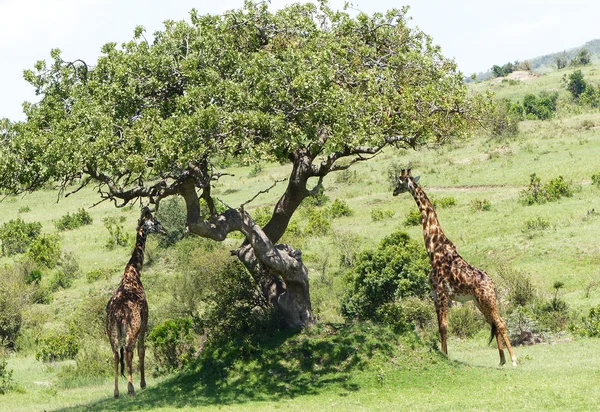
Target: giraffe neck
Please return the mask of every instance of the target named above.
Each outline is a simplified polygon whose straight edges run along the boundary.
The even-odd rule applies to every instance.
[[[440,225],[433,205],[423,190],[418,186],[415,183],[414,186],[409,188],[409,190],[416,202],[420,212],[422,221],[425,247],[432,262],[434,261],[435,252],[444,247],[450,246],[454,246],[447,238],[443,232]]]
[[[138,277],[141,277],[141,273],[144,259],[144,254],[147,235],[142,225],[137,230],[136,243],[132,255],[126,267],[125,273],[131,272],[126,269],[132,269]]]

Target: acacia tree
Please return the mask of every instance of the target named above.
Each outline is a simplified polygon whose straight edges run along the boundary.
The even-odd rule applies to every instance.
[[[232,231],[242,232],[246,239],[233,253],[244,263],[270,302],[278,308],[289,327],[305,326],[313,322],[307,272],[300,251],[279,242],[299,204],[319,186],[326,175],[370,158],[388,145],[409,148],[441,143],[464,134],[488,101],[469,95],[454,62],[445,58],[429,36],[407,26],[407,8],[370,16],[331,10],[325,0],[319,4],[294,4],[274,13],[263,3],[247,2],[243,8],[218,15],[200,15],[192,9],[189,22],[166,21],[164,28],[147,41],[142,27],[136,27],[133,40],[123,44],[107,43],[96,63],[63,60],[58,49],[51,51],[52,63],[39,62],[24,74],[42,100],[23,106],[28,120],[5,130],[0,161],[0,186],[13,193],[35,189],[54,181],[66,196],[90,184],[97,185],[101,200],[112,200],[118,208],[136,200],[157,204],[167,196],[182,195],[187,205],[187,231],[220,242]],[[225,174],[215,166],[216,160],[232,158],[240,162],[277,161],[290,164],[288,183],[264,228],[259,227],[242,205],[222,211],[217,208],[211,190]]]

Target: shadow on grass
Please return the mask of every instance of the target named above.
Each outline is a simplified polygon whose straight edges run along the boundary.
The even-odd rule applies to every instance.
[[[197,360],[180,372],[157,385],[137,392],[137,398],[124,397],[115,401],[112,397],[79,407],[61,409],[63,411],[86,410],[124,410],[141,409],[146,410],[168,406],[173,408],[241,404],[256,401],[266,401],[315,394],[327,387],[336,386],[345,391],[355,391],[360,389],[358,384],[349,382],[350,374],[364,368],[375,355],[382,354],[382,358],[391,357],[398,346],[398,336],[384,328],[368,325],[355,325],[351,326],[326,324],[299,332],[280,332],[272,336],[221,345],[207,348]],[[112,387],[107,387],[107,395],[112,393]]]

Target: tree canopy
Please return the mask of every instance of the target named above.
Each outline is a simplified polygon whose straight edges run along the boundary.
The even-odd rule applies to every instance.
[[[0,164],[0,190],[12,193],[34,190],[48,183],[57,183],[67,195],[91,183],[98,185],[101,197],[119,206],[141,199],[154,204],[168,196],[178,194],[186,199],[189,231],[221,241],[231,230],[241,230],[257,259],[273,273],[282,273],[281,259],[267,263],[260,258],[262,251],[282,250],[299,261],[292,248],[277,248],[273,245],[281,238],[294,211],[311,190],[307,182],[371,157],[387,145],[409,148],[441,143],[464,135],[475,122],[487,100],[469,94],[453,61],[444,57],[429,35],[408,26],[407,7],[369,16],[332,10],[327,4],[293,4],[273,13],[265,3],[248,2],[240,9],[217,15],[202,15],[192,9],[189,21],[165,21],[164,28],[148,38],[143,27],[135,28],[133,39],[120,45],[111,42],[103,46],[97,62],[65,61],[57,48],[51,51],[52,62],[39,61],[32,70],[25,70],[25,79],[34,87],[41,101],[24,105],[26,122],[3,125]],[[226,158],[245,163],[269,160],[292,163],[287,188],[275,207],[271,219],[264,228],[259,228],[242,208],[218,212],[211,195],[211,187],[222,174],[216,166]],[[200,213],[200,198],[207,203],[209,214]]]

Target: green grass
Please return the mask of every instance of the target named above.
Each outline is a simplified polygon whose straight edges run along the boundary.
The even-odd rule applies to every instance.
[[[112,379],[64,390],[58,377],[62,364],[48,365],[34,360],[35,333],[66,329],[73,311],[95,294],[108,296],[116,287],[131,251],[130,246],[109,250],[104,247],[108,233],[103,224],[104,216],[125,215],[124,230],[133,234],[139,209],[120,210],[105,202],[89,210],[94,224],[67,231],[57,232],[54,222],[63,216],[98,202],[97,192],[89,188],[57,202],[57,191],[48,190],[0,201],[0,224],[20,216],[26,221],[41,221],[45,233],[59,233],[64,250],[75,254],[81,271],[71,288],[53,293],[53,303],[28,308],[25,327],[32,325],[26,350],[7,358],[20,390],[0,396],[0,410],[193,410],[198,408],[228,410],[343,410],[591,410],[600,408],[598,382],[600,339],[577,339],[514,349],[521,362],[518,368],[497,368],[498,352],[486,343],[487,330],[468,341],[451,340],[449,361],[420,344],[413,351],[408,342],[387,336],[394,348],[380,350],[367,362],[346,370],[309,368],[296,357],[302,338],[284,336],[264,344],[251,361],[234,363],[224,380],[208,379],[201,363],[190,369],[162,379],[148,377],[148,388],[135,399],[112,400]],[[313,307],[320,323],[341,321],[337,306],[344,284],[339,262],[343,238],[355,238],[358,249],[373,248],[383,237],[400,228],[419,241],[422,237],[421,226],[404,226],[405,217],[416,205],[410,194],[393,197],[386,173],[393,164],[410,165],[431,198],[454,197],[457,205],[437,210],[444,232],[456,244],[462,256],[496,278],[501,264],[528,274],[546,298],[552,297],[554,281],[566,283],[559,296],[581,316],[600,303],[600,286],[587,290],[599,277],[600,190],[591,184],[591,175],[600,172],[600,111],[568,105],[569,97],[560,82],[566,70],[514,85],[506,83],[481,83],[472,86],[478,91],[492,90],[500,97],[519,99],[526,93],[557,89],[560,93],[558,114],[552,121],[521,121],[519,134],[511,140],[490,139],[483,133],[441,148],[415,151],[386,151],[370,161],[353,165],[349,184],[335,174],[325,177],[324,184],[331,203],[336,198],[346,200],[354,215],[333,219],[330,234],[292,240],[301,249],[310,273]],[[289,165],[268,165],[256,170],[251,166],[230,168],[214,191],[221,201],[234,208],[289,173]],[[161,286],[172,278],[174,267],[157,252],[155,241],[150,241],[143,279],[149,297],[151,325],[166,314],[172,296]],[[545,182],[561,175],[576,188],[574,196],[539,205],[522,206],[517,199],[534,172]],[[246,209],[273,205],[285,189],[284,182],[252,202]],[[528,221],[546,220],[550,226],[530,236],[523,231]],[[583,69],[587,82],[600,83],[600,70],[596,66]],[[329,355],[326,349],[312,348],[308,358],[316,365]],[[110,275],[89,283],[84,275],[95,269],[108,270]],[[476,200],[488,199],[492,207],[486,212],[472,211],[471,204]],[[370,213],[375,209],[394,212],[393,216],[374,221]],[[236,247],[241,240],[233,234],[222,245],[226,248]],[[303,229],[307,221],[298,213],[294,218]],[[11,264],[15,258],[0,257],[0,264]],[[286,353],[299,364],[286,364]],[[364,340],[375,339],[363,330]],[[110,354],[107,350],[107,366],[110,370]],[[151,370],[152,352],[148,356]]]

